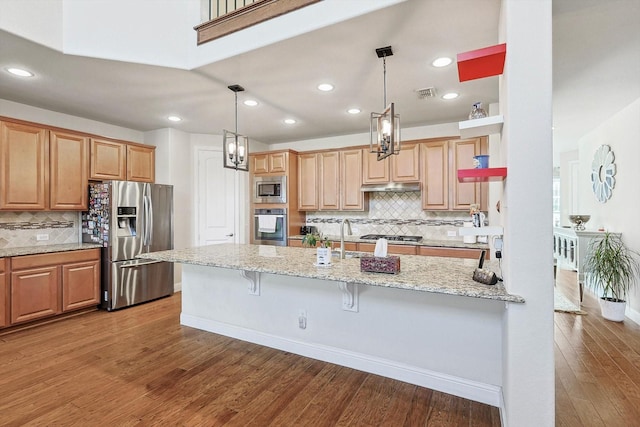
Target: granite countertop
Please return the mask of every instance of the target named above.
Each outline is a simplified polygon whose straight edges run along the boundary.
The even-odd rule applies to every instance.
[[[489,249],[489,243],[467,243],[457,240],[442,240],[424,239],[419,242],[403,241],[395,241],[389,240],[388,244],[398,245],[415,246],[443,247],[452,248],[479,249]],[[377,240],[366,239],[362,239],[358,236],[346,235],[344,238],[345,242],[368,243],[375,244]],[[328,235],[326,237],[333,242],[340,242],[340,236]],[[287,237],[292,240],[302,240],[304,236],[302,235],[295,235],[293,236]]]
[[[101,245],[93,243],[73,243],[71,244],[43,245],[23,247],[8,248],[0,249],[0,258],[18,256],[50,253],[72,251],[97,248],[101,248]]]
[[[496,285],[485,285],[472,280],[472,275],[478,261],[470,259],[400,255],[401,265],[401,273],[395,274],[360,272],[360,259],[354,258],[340,259],[334,256],[331,267],[315,267],[316,253],[315,248],[284,247],[240,244],[221,244],[141,254],[138,258],[259,272],[343,282],[395,288],[520,303],[525,303],[522,297],[508,293],[501,282]],[[496,261],[487,261],[485,267],[498,272]]]

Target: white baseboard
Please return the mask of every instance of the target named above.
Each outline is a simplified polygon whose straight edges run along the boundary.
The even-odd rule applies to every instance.
[[[637,324],[640,325],[640,312],[634,310],[627,305],[625,312],[625,316]]]
[[[182,287],[182,283],[180,282],[176,282],[178,283],[174,283],[174,293],[177,292],[181,292]]]
[[[194,316],[181,313],[181,324],[187,326],[293,353],[303,356],[375,374],[454,395],[500,408],[501,413],[505,412],[501,387],[469,380],[384,359],[332,347],[294,340]]]

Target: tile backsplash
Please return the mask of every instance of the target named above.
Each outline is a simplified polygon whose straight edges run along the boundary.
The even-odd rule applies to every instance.
[[[466,211],[455,212],[451,211],[436,212],[422,210],[422,205],[420,192],[370,192],[369,212],[343,212],[337,211],[309,212],[306,216],[306,223],[317,227],[320,232],[326,235],[340,235],[340,224],[343,218],[350,219],[353,235],[378,234],[411,235],[419,235],[426,239],[437,240],[462,240],[457,234],[457,229],[463,226],[463,222],[472,220],[470,214]],[[456,236],[448,236],[448,231],[456,231]]]
[[[7,248],[31,246],[76,243],[80,242],[79,229],[79,218],[80,214],[77,212],[0,212],[0,248]],[[37,235],[48,235],[48,240],[37,241]]]

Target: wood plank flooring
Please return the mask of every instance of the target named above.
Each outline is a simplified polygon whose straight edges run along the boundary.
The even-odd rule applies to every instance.
[[[625,427],[640,426],[640,326],[629,320],[619,323],[604,320],[601,316],[597,299],[592,294],[585,292],[582,310],[588,312],[585,316],[562,313],[555,313],[555,328],[556,406],[556,426],[590,426]],[[556,284],[568,298],[577,303],[579,300],[576,273],[558,269]]]
[[[169,298],[111,313],[99,311],[26,330],[0,336],[0,425],[9,426],[317,426],[500,426],[499,414],[496,408],[408,384],[185,327],[179,326],[180,294]],[[556,401],[556,426],[640,426],[640,327],[633,322],[615,323],[601,319],[596,299],[586,292],[583,307],[588,316],[555,313]],[[575,273],[558,270],[557,286],[576,302],[578,297]]]
[[[169,298],[111,313],[100,311],[0,336],[0,425],[7,426],[374,426],[500,426],[499,412],[496,408],[405,383],[205,332],[179,325],[180,293]]]

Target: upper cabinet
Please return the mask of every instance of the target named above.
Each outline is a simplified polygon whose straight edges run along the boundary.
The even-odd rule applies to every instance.
[[[475,155],[486,154],[487,150],[487,137],[460,140],[438,141],[423,143],[421,148],[422,186],[422,207],[426,210],[469,210],[472,204],[479,204],[482,210],[486,210],[487,200],[487,187],[485,183],[459,182],[457,178],[457,170],[473,168],[473,159]]]
[[[138,144],[129,144],[122,142],[95,138],[91,138],[91,169],[90,178],[94,180],[124,180],[146,182],[155,182],[155,147]]]
[[[287,172],[288,157],[289,153],[285,151],[286,152],[268,153],[261,153],[250,156],[250,169],[252,173],[257,175],[264,174],[286,174]]]
[[[50,201],[49,210],[86,210],[88,206],[87,188],[88,184],[89,158],[89,138],[83,135],[51,130],[50,135]]]
[[[392,155],[385,159],[378,162],[376,153],[370,153],[368,149],[363,149],[364,160],[363,165],[363,184],[374,184],[392,182],[420,182],[420,177],[419,156],[420,144],[403,144],[398,155]]]
[[[317,155],[316,153],[306,153],[298,155],[298,210],[309,211],[318,210],[319,205],[318,200],[318,192],[317,185],[319,177]]]
[[[9,210],[43,210],[48,207],[49,185],[49,135],[47,130],[33,125],[2,121],[0,125],[0,151],[2,155],[0,162],[0,174],[2,181],[2,188],[0,196],[0,209]]]
[[[361,149],[354,149],[350,150],[344,150],[340,151],[340,199],[341,203],[340,208],[343,210],[349,210],[362,211],[368,209],[368,205],[369,195],[361,191],[363,172],[363,153]]]

